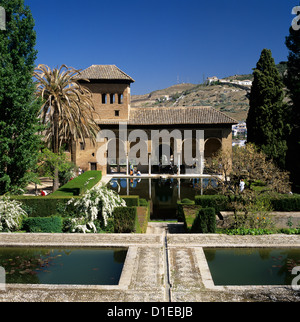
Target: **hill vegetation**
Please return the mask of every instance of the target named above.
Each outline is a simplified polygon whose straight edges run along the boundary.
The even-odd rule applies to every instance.
[[[180,84],[174,85],[165,89],[158,90],[144,95],[132,95],[131,107],[153,107],[200,106],[211,106],[220,111],[225,113],[229,116],[241,122],[246,121],[249,108],[249,95],[251,91],[251,87],[237,85],[228,83],[227,84],[215,82],[211,85],[201,84]],[[225,78],[229,80],[244,80],[246,79],[253,80],[253,74],[248,74],[246,75],[237,75]],[[279,63],[277,67],[281,75],[283,75],[286,69],[286,63]]]

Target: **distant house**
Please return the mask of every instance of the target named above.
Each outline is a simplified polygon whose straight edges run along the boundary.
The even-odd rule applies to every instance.
[[[243,122],[238,124],[232,126],[232,128],[233,136],[242,135],[246,136],[247,134],[247,126],[245,122]]]
[[[252,81],[248,80],[242,80],[244,81],[239,81],[240,86],[241,85],[248,86],[252,86]]]
[[[207,80],[207,84],[210,85],[211,83],[219,81],[219,79],[215,76],[211,77],[208,77]]]

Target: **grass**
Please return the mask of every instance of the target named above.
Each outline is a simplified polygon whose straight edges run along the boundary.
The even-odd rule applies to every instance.
[[[50,196],[56,197],[59,196],[71,197],[74,196],[78,196],[82,194],[86,191],[92,188],[98,183],[101,181],[102,176],[102,172],[100,171],[87,171],[70,181],[65,185],[61,187],[55,192]]]

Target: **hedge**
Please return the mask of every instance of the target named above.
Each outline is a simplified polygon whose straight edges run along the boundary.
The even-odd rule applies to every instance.
[[[216,231],[216,212],[214,208],[203,208],[201,209],[200,209],[196,218],[192,226],[191,231],[193,233],[201,233],[205,234],[210,233],[215,233]]]
[[[288,195],[268,195],[266,194],[259,196],[259,199],[264,199],[270,202],[273,211],[290,212],[296,212],[300,211],[300,194]],[[226,211],[230,211],[230,204],[227,196],[221,195],[205,195],[201,196],[195,196],[195,204],[204,207],[202,208],[211,207],[215,208],[216,212]]]
[[[134,195],[129,196],[125,196],[121,195],[120,197],[125,200],[127,207],[138,207],[139,205],[139,196],[132,196]]]
[[[265,197],[270,201],[271,205],[271,206],[274,211],[293,212],[293,211],[297,212],[300,211],[300,195],[294,194],[296,195],[280,195],[273,197]]]
[[[62,233],[63,227],[63,221],[62,217],[55,216],[53,217],[36,217],[26,218],[23,222],[23,228],[26,232],[33,233]]]
[[[195,199],[195,203],[196,205],[200,205],[203,208],[211,208],[211,207],[215,209],[217,213],[223,211],[225,211],[230,210],[230,206],[229,201],[227,196],[221,195],[203,195],[199,196],[196,196]]]
[[[69,201],[71,197],[65,197],[53,196],[51,195],[46,197],[42,196],[35,197],[33,196],[12,196],[11,199],[21,202],[24,206],[25,211],[28,213],[29,217],[49,217],[57,214],[59,206],[60,208]],[[80,198],[78,197],[72,197],[74,198]]]
[[[139,233],[140,229],[138,220],[137,215],[137,208],[135,207],[119,207],[114,209],[113,215],[114,219],[114,232],[117,233],[130,233],[134,232]]]
[[[92,188],[98,183],[101,181],[102,177],[102,172],[100,171],[87,171],[70,181],[65,185],[61,187],[50,196],[70,196],[68,197],[78,196],[83,194],[88,190]]]

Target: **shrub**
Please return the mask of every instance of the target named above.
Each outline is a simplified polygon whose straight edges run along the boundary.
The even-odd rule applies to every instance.
[[[63,224],[63,220],[62,217],[55,216],[53,217],[34,217],[25,219],[23,223],[23,228],[26,232],[33,233],[62,233]]]
[[[14,196],[10,198],[20,203],[29,216],[30,217],[50,217],[57,214],[61,216],[67,216],[67,214],[64,210],[67,203],[72,198],[66,197],[54,196],[50,195],[45,197],[41,196],[36,197],[32,196]],[[72,197],[75,198],[80,198],[78,197]]]
[[[218,213],[218,212],[230,210],[230,206],[229,202],[228,197],[227,197],[223,195],[204,195],[202,196],[196,196],[195,199],[195,204],[198,205],[202,206],[202,208],[207,208],[207,207],[211,208],[211,207],[215,208],[216,212]]]
[[[300,211],[300,195],[275,195],[277,196],[273,196],[269,199],[272,207],[275,211],[284,211],[289,212],[296,211]]]
[[[72,199],[68,202],[67,211],[71,206],[71,211],[73,211],[72,216],[70,228],[70,232],[84,232],[82,233],[91,232],[97,233],[97,228],[95,224],[100,220],[100,225],[106,227],[108,223],[108,219],[113,216],[113,212],[116,207],[126,207],[126,203],[121,199],[119,195],[112,190],[103,185],[101,186],[95,187],[85,193],[85,195],[78,199]]]
[[[117,233],[130,233],[135,232],[139,233],[140,228],[139,227],[137,216],[137,208],[135,207],[119,207],[115,209],[113,214],[114,218],[114,232]]]
[[[184,204],[191,204],[191,205],[196,203],[194,201],[187,198],[185,198],[181,200],[181,203]]]
[[[135,207],[139,206],[139,196],[121,196],[122,199],[125,200],[127,207]]]
[[[3,197],[1,198],[0,199],[0,231],[6,231],[11,232],[19,230],[21,227],[23,219],[27,218],[27,213],[23,210],[20,203],[15,200],[12,200],[8,197]]]
[[[192,226],[191,231],[193,233],[204,233],[202,234],[211,233],[215,233],[216,231],[216,212],[214,208],[203,208],[201,209],[200,209],[196,218]]]
[[[87,171],[70,181],[65,185],[61,187],[50,196],[68,196],[72,197],[73,196],[77,196],[81,195],[92,188],[98,183],[101,181],[102,176],[102,172],[100,171]]]

